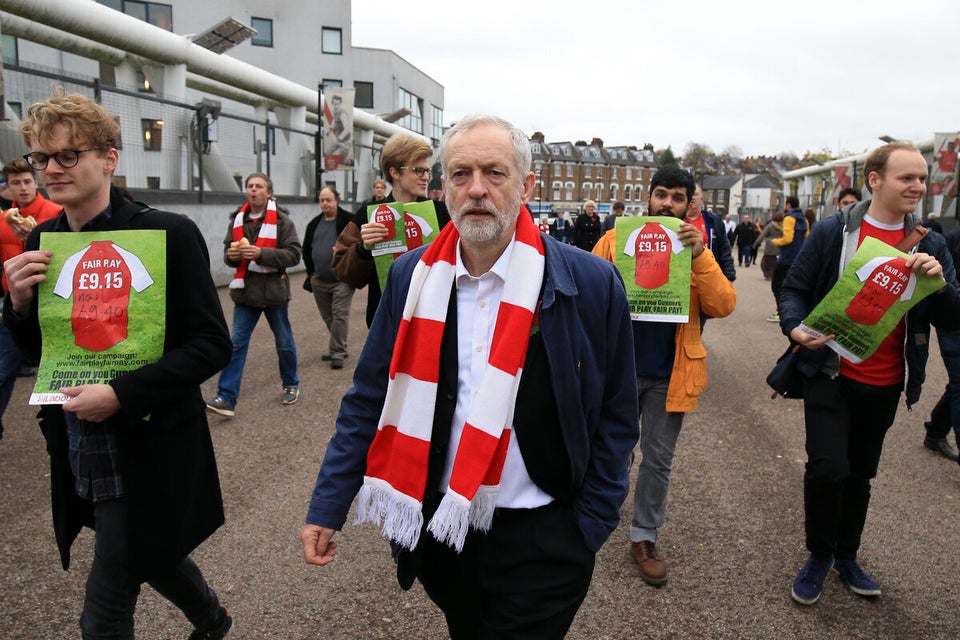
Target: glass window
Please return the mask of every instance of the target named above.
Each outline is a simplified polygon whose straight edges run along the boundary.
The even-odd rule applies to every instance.
[[[101,4],[115,10],[126,14],[168,31],[173,31],[172,16],[172,5],[152,2],[147,2],[136,0],[96,0]]]
[[[2,34],[2,59],[5,64],[19,65],[18,44],[18,38],[6,34]]]
[[[163,120],[143,119],[141,121],[143,136],[143,147],[145,151],[160,151],[162,147],[162,132]]]
[[[322,53],[342,55],[342,30],[338,28],[322,27]]]
[[[147,189],[156,191],[160,189],[160,177],[156,176],[147,176],[146,181]]]
[[[343,86],[342,81],[343,80],[337,79],[323,78],[322,83],[323,87],[326,88],[333,87],[338,88]]]
[[[437,141],[438,145],[441,138],[442,138],[444,125],[443,122],[443,109],[437,107],[431,104],[432,115],[431,122],[431,138]]]
[[[615,201],[616,199],[617,201],[618,186],[617,184],[613,184],[610,188],[610,199]]]
[[[360,81],[354,81],[355,97],[354,106],[358,108],[374,108],[374,86],[372,82]]]
[[[251,26],[257,33],[251,38],[251,45],[256,46],[273,47],[273,23],[272,19],[253,17],[251,19]]]
[[[574,175],[574,168],[572,164],[568,163],[566,166],[567,171],[566,174],[567,177],[573,177]]]
[[[592,176],[592,169],[593,169],[592,165],[585,165],[584,168],[584,172],[583,177],[587,178],[591,178]]]
[[[125,0],[123,10],[126,14],[143,21],[147,21],[147,2],[136,2],[128,0]]]
[[[400,108],[406,108],[410,110],[410,114],[401,119],[398,124],[414,132],[419,133],[423,133],[423,101],[417,96],[400,87],[399,89],[399,103]]]
[[[628,202],[631,198],[632,194],[632,189],[631,185],[626,185],[624,191],[624,200]]]
[[[151,84],[142,71],[137,72],[137,87],[139,92],[148,93],[154,93],[154,91]]]
[[[171,32],[173,31],[172,18],[172,6],[155,3],[148,3],[148,22],[153,25]]]
[[[565,185],[565,192],[566,190],[565,200],[569,201],[573,201],[574,183],[572,182],[567,182]]]
[[[552,199],[556,201],[560,199],[561,195],[562,183],[558,181],[552,182]]]

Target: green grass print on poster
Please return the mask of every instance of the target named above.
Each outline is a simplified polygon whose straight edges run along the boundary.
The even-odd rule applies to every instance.
[[[643,216],[639,217],[619,217],[616,222],[616,248],[615,263],[624,280],[632,320],[681,323],[689,320],[692,249],[683,245],[677,236],[682,220],[667,216]]]
[[[163,350],[166,308],[166,233],[161,230],[119,230],[103,232],[42,233],[39,248],[53,252],[46,280],[39,285],[38,296],[40,325],[43,341],[41,360],[30,404],[57,404],[68,399],[57,391],[61,388],[96,383],[106,383],[122,374],[159,359]]]
[[[834,286],[800,325],[801,331],[818,338],[835,335],[828,345],[841,356],[856,364],[872,356],[885,338],[893,331],[909,309],[947,284],[943,279],[918,275],[904,268],[903,263],[909,256],[875,238],[866,237]]]

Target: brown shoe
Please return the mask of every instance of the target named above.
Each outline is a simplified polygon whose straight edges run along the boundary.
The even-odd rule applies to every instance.
[[[638,566],[642,579],[648,584],[655,586],[661,586],[667,583],[667,573],[665,564],[658,554],[654,543],[649,541],[631,542],[631,555]]]

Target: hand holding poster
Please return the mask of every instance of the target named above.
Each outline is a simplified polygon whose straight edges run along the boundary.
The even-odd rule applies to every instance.
[[[883,341],[894,329],[910,308],[947,284],[942,278],[919,275],[905,266],[908,255],[872,237],[866,237],[835,285],[814,309],[799,327],[803,332],[818,338],[835,335],[827,344],[842,357],[856,364],[871,356]]]
[[[162,355],[165,327],[166,283],[166,234],[162,230],[62,233],[41,234],[40,249],[52,252],[46,280],[38,287],[38,314],[43,341],[40,365],[30,404],[61,404],[69,399],[59,389],[87,384],[107,383],[124,373],[156,361]]]
[[[616,224],[616,264],[625,282],[632,320],[682,323],[689,320],[690,291],[692,250],[681,242],[678,233],[682,220],[667,216],[644,216],[640,217],[620,217]]]
[[[402,203],[388,203],[403,216],[403,230],[402,237],[405,243],[399,252],[378,255],[374,258],[375,266],[382,291],[386,283],[387,273],[391,264],[397,256],[404,252],[432,242],[439,233],[439,224],[433,200],[426,200],[421,202]]]
[[[368,221],[383,224],[387,229],[387,235],[384,240],[374,243],[371,249],[371,253],[374,257],[387,254],[404,253],[406,249],[404,222],[404,204],[397,202],[375,204],[367,206]]]

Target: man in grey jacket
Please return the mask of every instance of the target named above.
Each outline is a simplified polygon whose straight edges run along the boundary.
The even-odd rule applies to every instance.
[[[233,350],[231,360],[219,376],[217,397],[205,404],[210,412],[227,417],[234,416],[251,335],[261,315],[265,315],[275,338],[282,384],[281,403],[294,404],[299,398],[299,378],[297,374],[297,354],[288,314],[290,288],[286,270],[300,262],[302,250],[294,224],[284,212],[279,210],[273,197],[272,179],[261,173],[254,173],[247,177],[245,184],[247,202],[231,215],[224,243],[224,262],[237,270],[229,286],[231,298],[235,304],[232,332]]]

